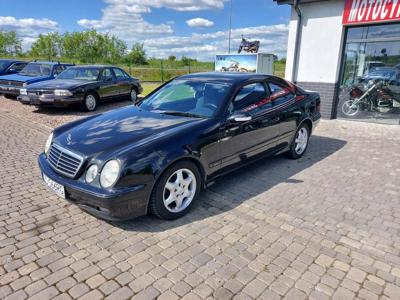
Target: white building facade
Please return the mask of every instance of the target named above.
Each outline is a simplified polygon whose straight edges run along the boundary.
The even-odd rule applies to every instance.
[[[288,4],[292,6],[288,40],[286,72],[285,78],[292,81],[304,88],[317,91],[321,94],[321,112],[324,118],[347,118],[367,121],[400,124],[400,0],[291,0],[275,0],[279,4]]]

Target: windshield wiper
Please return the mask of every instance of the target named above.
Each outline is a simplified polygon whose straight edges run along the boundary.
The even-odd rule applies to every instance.
[[[206,118],[203,116],[186,112],[176,111],[169,111],[159,110],[155,110],[153,111],[161,114],[170,115],[179,116],[195,118]]]

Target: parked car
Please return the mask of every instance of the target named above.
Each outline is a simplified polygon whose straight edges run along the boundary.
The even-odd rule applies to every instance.
[[[69,67],[73,64],[68,64],[56,62],[40,62],[36,61],[28,63],[18,74],[12,74],[8,75],[0,76],[0,93],[8,97],[17,97],[20,93],[20,89],[34,83],[47,80],[54,79],[56,76]]]
[[[57,128],[50,135],[38,160],[44,181],[55,193],[94,215],[108,220],[125,220],[151,212],[162,219],[175,219],[187,213],[199,196],[201,188],[209,185],[218,177],[257,159],[284,152],[293,159],[300,158],[306,151],[310,136],[320,118],[320,96],[314,92],[307,92],[289,82],[273,76],[245,73],[216,73],[186,74],[166,83],[146,97],[136,106],[130,106],[75,121]]]
[[[99,100],[112,99],[128,98],[135,103],[139,95],[143,90],[139,80],[130,76],[123,70],[117,67],[109,66],[78,66],[69,68],[60,74],[56,79],[48,81],[36,83],[31,85],[25,89],[21,89],[21,95],[17,98],[24,104],[39,106],[66,106],[78,103],[87,111],[94,111],[97,107]]]
[[[18,73],[29,63],[27,62],[18,60],[8,59],[0,59],[0,76],[5,75]]]

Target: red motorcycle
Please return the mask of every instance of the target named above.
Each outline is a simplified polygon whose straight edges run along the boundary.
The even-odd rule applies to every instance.
[[[341,109],[344,115],[348,117],[354,117],[358,115],[363,111],[385,113],[400,113],[400,94],[394,93],[392,89],[389,86],[390,81],[386,80],[371,80],[366,84],[361,84],[351,87],[349,94],[349,100],[343,102]]]

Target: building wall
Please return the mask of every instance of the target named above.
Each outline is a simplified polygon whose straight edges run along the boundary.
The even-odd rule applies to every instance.
[[[286,78],[296,82],[305,89],[311,89],[321,93],[321,105],[322,113],[324,118],[330,118],[334,117],[336,94],[339,77],[342,42],[344,36],[344,32],[342,24],[342,17],[344,6],[344,0],[332,0],[317,2],[307,3],[299,5],[303,18],[303,24],[301,29],[300,46],[298,56],[298,66],[297,71],[292,77],[294,51],[295,47],[295,40],[297,25],[297,12],[292,7],[291,20],[289,26],[288,46],[286,72]]]

